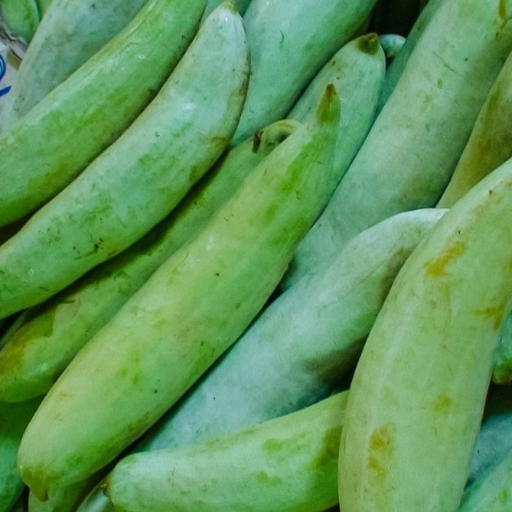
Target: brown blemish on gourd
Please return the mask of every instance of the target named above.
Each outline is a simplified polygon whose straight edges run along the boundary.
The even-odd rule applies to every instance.
[[[453,403],[451,398],[447,395],[443,394],[438,394],[435,398],[432,405],[432,410],[436,413],[444,416],[448,414],[452,408]]]
[[[495,331],[501,329],[506,312],[506,304],[504,303],[497,306],[487,308],[474,310],[475,315],[483,318],[492,322],[493,328]]]
[[[376,429],[375,429],[370,438],[369,452],[368,457],[368,469],[375,479],[382,481],[387,478],[394,454],[395,448],[395,442],[394,437],[395,429],[394,425],[385,425]]]
[[[427,275],[433,277],[440,277],[446,274],[446,270],[450,263],[464,254],[466,247],[463,242],[456,242],[456,243],[444,251],[437,257],[427,262],[425,265]]]

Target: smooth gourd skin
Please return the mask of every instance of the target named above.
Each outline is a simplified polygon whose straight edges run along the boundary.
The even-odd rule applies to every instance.
[[[315,269],[325,267],[346,243],[356,234],[390,216],[403,211],[434,206],[446,187],[468,140],[473,126],[492,86],[512,48],[512,20],[506,17],[506,12],[512,12],[512,2],[508,0],[450,0],[440,6],[418,42],[394,91],[381,112],[362,146],[323,214],[299,247],[295,260],[295,280]]]
[[[417,244],[441,217],[443,212],[433,209],[404,213],[385,221],[356,237],[323,274],[308,276],[280,296],[264,311],[226,354],[177,405],[142,440],[136,450],[160,450],[188,444],[287,414],[308,406],[327,397],[355,364],[370,330],[398,271]]]
[[[340,507],[345,512],[394,512],[401,510],[412,512],[451,512],[456,511],[466,482],[472,452],[478,433],[493,364],[493,355],[499,339],[502,322],[509,309],[512,286],[512,226],[509,221],[512,211],[512,161],[508,161],[471,191],[446,214],[427,239],[420,244],[400,272],[369,336],[352,382],[340,452]]]
[[[375,119],[376,105],[385,75],[386,66],[384,53],[380,45],[376,34],[370,34],[357,38],[344,46],[320,71],[302,94],[290,112],[287,117],[303,122],[314,116],[316,106],[323,93],[327,84],[332,83],[340,93],[341,108],[342,112],[338,129],[338,137],[333,174],[333,191],[342,178],[369,131]],[[361,87],[364,82],[365,86]]]
[[[437,11],[446,0],[428,0],[427,4],[422,10],[406,39],[405,43],[387,70],[386,76],[379,100],[378,110],[380,111],[391,95],[397,84],[418,41]]]
[[[117,1],[101,0],[54,0],[51,8],[44,16],[24,56],[15,82],[11,90],[0,120],[1,128],[5,131],[28,112],[53,89],[67,78],[124,28],[131,20],[147,0],[121,0]]]
[[[4,335],[0,352],[0,401],[17,402],[46,393],[76,354],[117,312],[128,299],[138,290],[164,261],[189,240],[193,239],[204,227],[212,215],[226,203],[250,172],[276,147],[298,128],[299,123],[292,120],[284,120],[273,124],[254,137],[228,152],[198,183],[170,216],[163,221],[141,240],[118,256],[90,272],[74,284],[40,306],[31,309],[23,314],[23,319]]]
[[[30,420],[34,414],[41,401],[40,399],[36,399],[30,401],[18,404],[8,404],[0,403],[0,512],[9,512],[20,496],[24,488],[24,484],[19,474],[17,467],[17,453],[22,436]]]
[[[497,466],[493,468],[486,474],[472,484],[464,493],[459,510],[459,512],[509,512],[512,507],[512,451],[509,451],[503,460],[500,461]]]
[[[155,99],[116,143],[101,155],[69,186],[31,218],[21,231],[0,248],[0,318],[43,301],[75,281],[89,270],[119,253],[138,240],[170,213],[188,191],[215,162],[227,146],[238,121],[246,92],[248,76],[248,55],[241,18],[231,5],[226,3],[214,12],[200,30],[197,37],[176,69]]]
[[[303,121],[312,115],[314,105],[327,83],[333,83],[340,92],[342,105],[333,173],[333,192],[345,174],[374,123],[378,100],[385,76],[386,65],[383,51],[375,34],[370,34],[360,37],[345,45],[324,67],[313,80],[301,96],[287,117]],[[295,258],[280,285],[284,290],[296,283]],[[365,86],[361,87],[362,82]]]
[[[512,156],[512,92],[510,86],[512,78],[512,57],[509,56],[492,88],[473,128],[472,133],[450,181],[438,204],[442,208],[448,208],[452,206],[482,179],[502,164]]]
[[[197,31],[206,0],[150,0],[136,18],[115,38],[63,83],[48,95],[7,133],[0,137],[0,226],[8,225],[24,217],[40,207],[62,190],[123,133],[156,95],[185,52]]]
[[[70,484],[85,478],[110,461],[161,417],[240,335],[264,304],[279,282],[298,243],[326,203],[336,135],[334,128],[339,120],[339,100],[333,87],[328,86],[314,123],[306,125],[287,139],[258,166],[228,203],[217,214],[199,236],[169,258],[108,324],[79,353],[51,390],[25,433],[19,452],[19,466],[23,479],[40,499],[44,499],[50,486]]]
[[[251,56],[251,77],[247,99],[241,119],[233,140],[234,144],[244,140],[254,132],[274,121],[285,117],[307,84],[340,47],[350,39],[369,14],[376,0],[273,0],[252,0],[246,13],[244,19]]]
[[[233,512],[243,510],[254,512],[321,512],[336,504],[336,462],[347,394],[341,393],[302,411],[236,432],[175,450],[163,450],[147,454],[131,455],[121,461],[108,478],[106,484],[107,492],[117,510],[124,512],[165,512],[171,510],[193,510],[199,512]]]

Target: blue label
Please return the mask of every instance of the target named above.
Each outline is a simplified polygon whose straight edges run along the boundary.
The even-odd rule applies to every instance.
[[[0,54],[0,81],[3,79],[5,75],[7,70],[7,66],[4,58]],[[0,88],[0,97],[5,95],[10,91],[11,87],[9,86],[10,87]]]

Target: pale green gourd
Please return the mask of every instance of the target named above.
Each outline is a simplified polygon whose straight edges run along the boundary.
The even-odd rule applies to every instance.
[[[47,96],[7,133],[0,138],[0,227],[10,224],[27,216],[57,194],[78,176],[100,153],[111,145],[130,125],[156,95],[188,47],[197,30],[206,0],[150,0],[136,18],[116,37],[64,82]]]
[[[54,0],[51,7],[42,20],[23,59],[15,81],[2,112],[0,123],[2,131],[6,131],[35,106],[43,98],[97,52],[129,23],[147,0]],[[136,87],[138,82],[134,81],[129,87]]]
[[[248,78],[248,55],[241,18],[231,3],[226,3],[214,11],[157,97],[115,144],[96,159],[81,176],[31,218],[21,231],[0,248],[0,318],[43,301],[72,283],[91,269],[116,255],[141,238],[170,213],[190,189],[215,162],[227,146],[238,121],[245,96]]]
[[[441,217],[443,212],[433,209],[400,214],[369,229],[354,239],[323,274],[308,276],[280,296],[262,313],[229,351],[201,380],[142,440],[135,450],[154,450],[167,449],[196,442],[290,413],[326,398],[355,365],[371,328],[398,271],[418,243]]]
[[[175,450],[163,450],[151,453],[131,455],[120,462],[108,478],[106,484],[107,492],[119,512],[160,512],[193,510],[197,512],[231,512],[243,510],[247,512],[322,512],[337,503],[336,463],[347,393],[342,393],[301,411],[246,429]]]
[[[360,150],[322,215],[300,246],[294,261],[293,271],[287,276],[287,283],[295,282],[308,273],[326,267],[352,237],[371,226],[399,212],[434,206],[446,187],[468,140],[475,122],[492,86],[512,48],[512,22],[505,14],[512,11],[512,0],[450,0],[440,6],[418,42],[394,91],[378,117]]]
[[[339,121],[339,99],[331,85],[326,91],[314,123],[307,124],[287,139],[253,171],[230,201],[221,209],[199,236],[169,258],[119,312],[80,352],[50,391],[24,435],[18,457],[22,477],[39,499],[44,499],[52,486],[69,484],[84,479],[110,461],[161,417],[241,334],[262,307],[279,282],[298,243],[326,203],[336,137],[335,127]]]
[[[286,116],[303,90],[315,75],[343,44],[350,40],[370,14],[376,0],[252,0],[244,17],[244,24],[251,53],[251,77],[247,99],[241,119],[233,140],[235,145],[270,123]]]
[[[502,323],[509,309],[512,290],[512,225],[509,221],[512,214],[512,161],[509,161],[481,182],[450,210],[414,252],[399,273],[369,336],[352,382],[340,450],[339,483],[340,508],[345,512],[456,512],[467,480],[471,457],[478,433]]]
[[[212,215],[226,203],[247,176],[261,161],[299,126],[298,121],[284,120],[273,124],[254,137],[233,149],[223,157],[191,191],[170,216],[163,221],[139,242],[115,258],[97,268],[47,302],[24,313],[22,319],[3,336],[0,352],[0,400],[11,402],[21,401],[47,392],[60,374],[83,346],[111,319],[128,299],[143,285],[159,265],[189,240],[193,239],[204,227]]]

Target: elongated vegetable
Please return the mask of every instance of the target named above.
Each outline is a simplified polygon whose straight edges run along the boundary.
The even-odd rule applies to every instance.
[[[334,194],[327,208],[298,249],[292,274],[288,276],[288,282],[294,282],[309,272],[325,268],[344,245],[356,234],[390,216],[403,211],[434,206],[447,185],[470,135],[474,123],[492,86],[512,48],[512,23],[502,12],[512,12],[512,2],[503,0],[453,0],[441,5],[419,41],[395,90],[379,116],[350,168]]]
[[[326,91],[315,121],[298,130],[266,158],[244,182],[243,186],[212,220],[201,234],[166,261],[120,311],[76,357],[50,392],[25,433],[19,453],[20,469],[24,480],[40,499],[44,499],[49,486],[73,483],[88,476],[108,462],[152,425],[240,335],[264,304],[279,282],[297,245],[327,201],[336,135],[334,128],[339,121],[339,99],[331,85]]]
[[[156,269],[172,254],[189,240],[193,239],[205,225],[212,215],[226,203],[247,176],[268,154],[294,131],[299,123],[288,120],[275,123],[254,137],[230,151],[197,185],[172,214],[138,243],[117,257],[89,273],[71,287],[63,291],[48,302],[25,313],[23,322],[16,325],[5,335],[0,353],[0,400],[16,402],[46,393],[76,354],[116,313],[129,298],[142,286]]]
[[[154,97],[182,56],[196,33],[206,0],[150,0],[131,24],[67,80],[48,95],[7,133],[0,138],[0,227],[24,217],[53,197],[74,179],[99,154],[113,143],[137,117]]]
[[[7,131],[13,124],[27,113],[43,98],[97,52],[120,31],[131,20],[147,0],[120,0],[116,1],[100,0],[55,0],[52,7],[42,21],[24,57],[14,84],[2,113],[1,123],[3,131]]]
[[[449,208],[482,179],[502,164],[512,156],[512,92],[509,87],[512,79],[512,57],[509,56],[500,74],[496,80],[478,117],[469,140],[447,187],[438,204],[442,208]]]
[[[17,453],[22,436],[30,420],[34,414],[41,400],[38,399],[27,402],[18,404],[6,404],[0,403],[0,512],[9,512],[21,495],[24,488],[24,484],[18,472],[17,465]]]
[[[493,469],[471,485],[468,490],[464,493],[459,511],[462,512],[509,512],[512,507],[512,451],[509,451],[504,459]]]
[[[428,25],[441,5],[449,0],[429,0],[427,5],[423,9],[410,32],[407,36],[406,42],[396,57],[391,64],[387,71],[386,77],[379,101],[379,112],[391,95],[397,84],[407,64],[410,57]]]
[[[203,15],[203,20],[207,18],[212,11],[221,4],[223,0],[208,0],[206,6],[205,11]],[[233,0],[239,12],[243,15],[246,11],[251,1],[252,0]]]
[[[198,512],[218,512],[241,510],[252,512],[321,512],[337,502],[336,470],[339,441],[347,393],[330,398],[305,410],[228,435],[176,450],[165,450],[153,453],[132,455],[122,460],[107,479],[107,491],[117,510],[124,512],[162,512],[172,510],[194,510]]]
[[[509,308],[512,286],[512,226],[508,221],[512,212],[512,160],[478,185],[451,209],[438,224],[429,238],[419,245],[400,272],[369,336],[352,382],[340,452],[340,508],[345,512],[388,512],[402,510],[412,512],[452,512],[457,510],[467,478],[472,451],[477,437],[492,369],[494,351],[499,339],[501,325]]]
[[[30,42],[39,24],[40,19],[37,4],[35,0],[0,0],[0,13],[3,18],[14,35],[22,37],[26,45]]]
[[[367,135],[374,121],[377,103],[385,74],[385,58],[376,34],[370,34],[360,37],[345,45],[321,70],[301,96],[287,117],[304,122],[314,116],[316,106],[328,83],[332,83],[340,93],[342,112],[338,129],[338,138],[333,173],[333,191],[342,178]],[[362,82],[365,86],[361,87]]]
[[[244,18],[248,41],[251,52],[251,77],[247,100],[241,120],[234,137],[234,144],[244,140],[254,132],[287,114],[307,84],[340,47],[350,39],[367,17],[375,3],[375,0],[324,0],[320,2],[316,0],[253,0],[250,5]]]
[[[147,434],[137,449],[152,450],[168,449],[195,442],[290,413],[312,404],[327,397],[355,363],[395,276],[403,263],[428,230],[438,221],[442,213],[436,209],[401,214],[370,229],[355,238],[323,274],[309,276],[283,294],[266,309],[228,352],[166,417]]]
[[[24,228],[0,249],[0,318],[43,301],[73,282],[92,268],[116,255],[139,239],[166,216],[219,157],[230,140],[241,112],[248,81],[248,55],[241,18],[231,4],[227,3],[215,11],[201,28],[196,39],[158,96],[122,137],[96,160],[78,179],[31,218]],[[220,72],[225,80],[215,80]]]

